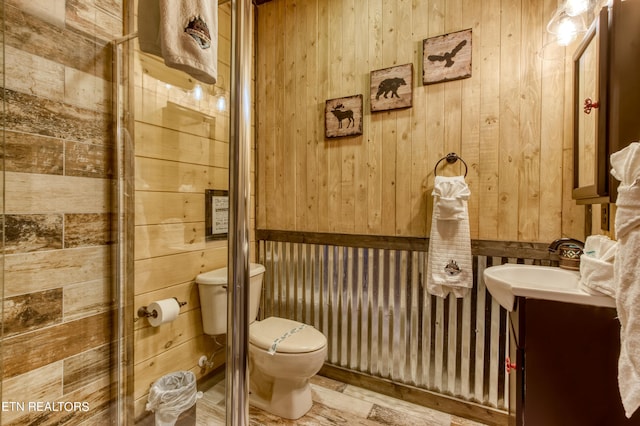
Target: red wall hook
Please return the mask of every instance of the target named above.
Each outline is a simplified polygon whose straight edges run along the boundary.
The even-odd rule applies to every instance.
[[[505,365],[507,374],[509,374],[511,371],[516,369],[516,364],[511,362],[510,358],[507,356],[505,360]]]
[[[593,102],[591,98],[586,98],[584,102],[584,113],[586,114],[590,114],[593,107],[594,108],[599,108],[599,102]]]

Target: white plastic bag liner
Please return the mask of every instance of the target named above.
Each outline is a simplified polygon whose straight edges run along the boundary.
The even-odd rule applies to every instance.
[[[202,392],[197,391],[195,375],[189,371],[178,371],[166,375],[157,380],[150,388],[146,410],[155,412],[155,426],[174,426],[180,414],[189,409],[195,404],[197,400],[203,396]]]

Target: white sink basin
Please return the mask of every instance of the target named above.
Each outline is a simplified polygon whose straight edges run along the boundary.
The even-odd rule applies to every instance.
[[[513,310],[516,296],[580,304],[608,307],[615,307],[615,300],[607,295],[597,296],[584,292],[579,287],[579,272],[562,269],[558,267],[552,267],[516,264],[505,264],[497,266],[493,266],[484,270],[484,281],[490,293],[508,312]]]

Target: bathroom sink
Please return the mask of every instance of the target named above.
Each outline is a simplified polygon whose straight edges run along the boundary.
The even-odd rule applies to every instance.
[[[605,295],[593,295],[582,291],[579,287],[579,272],[567,270],[555,267],[515,264],[505,264],[486,268],[483,275],[485,283],[490,293],[508,312],[513,310],[516,296],[580,304],[608,307],[615,307],[615,299]]]

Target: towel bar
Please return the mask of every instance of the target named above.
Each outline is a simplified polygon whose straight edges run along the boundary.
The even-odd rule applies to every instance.
[[[448,164],[453,164],[458,160],[460,160],[463,164],[465,168],[464,177],[466,177],[468,169],[466,162],[459,156],[455,153],[454,152],[450,152],[445,156],[440,159],[436,164],[434,168],[434,176],[437,176],[437,168],[440,163],[444,160],[446,160]]]

